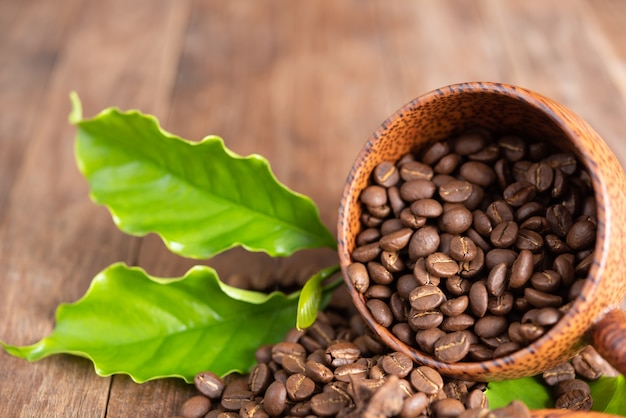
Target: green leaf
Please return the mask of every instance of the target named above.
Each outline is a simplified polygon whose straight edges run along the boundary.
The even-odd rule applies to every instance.
[[[323,281],[330,277],[339,270],[339,265],[322,270],[316,274],[307,281],[301,290],[298,305],[296,325],[298,329],[304,329],[310,327],[316,320],[318,311],[322,303],[323,290],[322,285]],[[340,278],[329,285],[332,290],[337,287],[344,281]]]
[[[254,351],[260,346],[280,341],[288,330],[293,328],[297,310],[298,292],[287,296],[276,291],[268,295],[235,288],[222,283],[213,269],[205,266],[191,268],[182,278],[167,279],[150,277],[145,271],[119,263],[111,266],[96,276],[86,294],[76,303],[60,305],[57,311],[55,329],[49,335],[33,345],[23,346],[2,345],[9,354],[33,361],[58,353],[67,353],[91,359],[98,374],[104,376],[120,373],[128,374],[137,382],[166,377],[180,377],[191,383],[196,373],[208,369],[222,376],[232,371],[247,372],[255,363]]]
[[[168,133],[161,129],[156,118],[134,111],[122,112],[114,108],[107,109],[92,119],[81,120],[80,100],[72,95],[73,109],[69,119],[77,126],[75,151],[79,168],[89,182],[92,200],[107,206],[117,226],[126,233],[141,236],[151,233],[157,233],[173,253],[192,258],[208,258],[218,253],[239,245],[251,251],[263,251],[272,256],[287,256],[300,249],[323,247],[335,248],[335,239],[322,223],[315,204],[307,197],[290,190],[275,178],[266,159],[258,155],[240,156],[226,148],[221,138],[214,136],[205,137],[201,142],[191,142]]]
[[[489,402],[489,408],[494,409],[507,406],[510,402],[516,399],[523,401],[530,409],[540,409],[553,407],[553,401],[549,389],[543,382],[539,376],[495,382],[489,382],[485,394]]]
[[[590,383],[592,397],[594,402],[592,410],[624,416],[626,416],[626,380],[623,374],[616,377],[602,377],[596,381]]]

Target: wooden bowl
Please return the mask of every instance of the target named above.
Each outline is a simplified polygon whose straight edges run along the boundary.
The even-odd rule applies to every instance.
[[[343,275],[354,304],[367,323],[389,348],[408,354],[418,363],[433,367],[445,375],[466,379],[489,381],[516,378],[538,374],[569,359],[585,345],[591,342],[597,351],[622,373],[626,372],[626,314],[618,308],[626,292],[626,195],[626,177],[616,158],[607,145],[589,125],[571,111],[553,100],[519,87],[496,83],[475,82],[452,85],[433,91],[411,101],[382,123],[367,142],[354,163],[343,192],[338,221],[338,249]],[[580,296],[560,321],[538,340],[510,355],[483,362],[444,363],[400,341],[386,328],[377,323],[366,306],[364,296],[355,290],[347,275],[347,268],[352,263],[351,254],[355,247],[355,237],[361,230],[359,194],[370,182],[370,175],[375,166],[383,161],[393,161],[428,144],[476,127],[487,128],[495,134],[514,133],[530,138],[550,140],[563,149],[575,153],[590,173],[597,203],[598,222],[594,261]]]

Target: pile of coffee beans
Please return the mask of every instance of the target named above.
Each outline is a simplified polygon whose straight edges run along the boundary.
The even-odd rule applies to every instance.
[[[511,135],[494,138],[489,132],[477,130],[428,145],[421,152],[407,154],[398,160],[381,162],[371,173],[371,183],[360,193],[362,229],[357,237],[348,276],[355,289],[363,295],[374,320],[406,344],[431,355],[442,362],[483,361],[515,352],[538,338],[557,322],[579,294],[592,263],[596,232],[596,204],[589,174],[574,154],[555,148],[547,140],[531,141]]]
[[[367,328],[359,316],[340,315],[335,312],[321,313],[315,324],[305,331],[292,330],[281,343],[260,347],[256,352],[257,362],[249,375],[232,374],[223,379],[208,371],[195,376],[195,385],[199,394],[188,399],[180,408],[180,415],[185,418],[213,417],[218,418],[309,417],[383,418],[446,417],[474,418],[479,417],[530,417],[529,409],[518,400],[503,408],[490,410],[484,392],[487,384],[447,378],[429,367],[416,364],[404,354],[389,350]],[[573,410],[589,410],[592,404],[589,386],[586,382],[601,377],[610,367],[590,346],[570,361],[543,374],[544,382],[553,387],[555,407]]]
[[[343,316],[322,313],[315,324],[304,332],[295,330],[289,333],[285,340],[274,345],[260,347],[256,354],[258,362],[249,375],[230,375],[223,379],[210,372],[199,373],[195,379],[195,386],[201,394],[191,398],[182,405],[180,413],[184,417],[246,417],[376,417],[470,417],[486,416],[489,405],[484,394],[485,384],[446,378],[430,367],[417,365],[405,354],[390,351],[367,330],[361,318],[355,315],[348,322]],[[500,413],[492,412],[494,416],[529,417],[528,408],[516,401]]]

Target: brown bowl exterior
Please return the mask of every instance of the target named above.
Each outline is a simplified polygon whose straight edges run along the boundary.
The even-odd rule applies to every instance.
[[[621,220],[626,220],[626,178],[616,158],[606,144],[588,124],[564,106],[538,94],[515,86],[496,83],[475,82],[452,85],[431,92],[408,103],[383,123],[367,142],[354,163],[343,192],[338,218],[338,249],[343,275],[354,304],[366,322],[389,348],[409,354],[418,363],[428,365],[447,375],[467,379],[487,381],[500,380],[537,374],[558,364],[570,357],[586,344],[585,333],[603,313],[619,305],[626,292],[623,256],[626,234]],[[432,142],[441,140],[475,127],[487,128],[496,134],[515,134],[534,139],[550,139],[560,147],[575,152],[591,174],[597,204],[598,222],[595,259],[582,293],[565,316],[550,331],[527,347],[508,356],[484,362],[463,362],[447,364],[404,344],[374,320],[365,304],[364,297],[355,290],[347,277],[347,268],[352,261],[350,255],[355,247],[355,238],[361,228],[359,195],[370,182],[370,173],[381,161],[393,161]]]

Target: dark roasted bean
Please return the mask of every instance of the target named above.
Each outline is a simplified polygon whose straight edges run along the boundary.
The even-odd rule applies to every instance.
[[[421,199],[413,202],[410,206],[411,211],[417,216],[428,218],[435,218],[441,215],[443,211],[443,207],[439,201],[432,199]]]
[[[508,160],[513,162],[521,160],[525,156],[526,152],[526,142],[522,138],[515,136],[508,135],[503,137],[499,138],[497,142],[501,149],[503,154]]]
[[[407,322],[399,322],[394,325],[391,330],[392,334],[394,334],[398,339],[404,343],[409,346],[414,345],[415,337],[415,333],[410,327]]]
[[[419,312],[434,310],[446,300],[446,296],[439,287],[431,285],[426,285],[422,286],[419,286],[412,291],[409,296],[409,302],[412,308]]]
[[[449,252],[452,257],[457,261],[461,262],[465,262],[473,260],[477,254],[477,248],[474,242],[470,238],[457,235],[452,237],[450,241]]]
[[[386,268],[380,263],[375,261],[371,261],[367,263],[367,272],[371,280],[378,284],[386,285],[392,283],[393,279],[393,274]]]
[[[587,346],[582,351],[572,358],[572,364],[577,374],[588,380],[596,380],[602,376],[603,372],[602,359],[596,351],[591,346]]]
[[[544,292],[528,287],[524,288],[524,297],[530,305],[537,307],[558,307],[563,304],[563,300],[561,296]]]
[[[474,316],[480,318],[484,316],[487,311],[488,299],[488,293],[487,288],[485,282],[481,280],[473,283],[469,291],[469,305],[470,309]]]
[[[490,270],[498,264],[503,263],[508,267],[506,268],[511,268],[518,255],[515,251],[508,249],[493,249],[486,253],[485,258],[485,262],[486,268]]]
[[[328,367],[321,363],[309,360],[305,365],[305,370],[304,374],[316,382],[321,383],[328,383],[332,381],[334,376],[332,371]]]
[[[391,374],[399,376],[401,378],[408,376],[413,369],[413,362],[411,358],[407,355],[403,353],[399,352],[392,352],[382,357],[381,361],[381,365],[383,369],[387,374]]]
[[[506,315],[512,310],[514,302],[514,295],[510,292],[505,292],[499,296],[494,296],[490,297],[487,307],[488,311],[492,314],[497,315]]]
[[[439,195],[443,201],[448,202],[463,202],[467,200],[470,196],[472,192],[472,186],[469,182],[461,180],[453,180],[444,184],[439,187]]]
[[[501,316],[491,315],[486,315],[475,322],[474,329],[475,333],[480,337],[485,338],[489,338],[498,336],[502,334],[506,331],[508,327],[508,323],[506,318]]]
[[[180,413],[183,417],[188,418],[199,418],[203,417],[208,413],[211,408],[211,401],[206,397],[201,395],[197,395],[192,397],[185,401],[181,407]]]
[[[485,163],[477,161],[469,161],[460,166],[459,174],[466,180],[474,184],[484,187],[488,187],[495,181],[496,177],[494,170]]]
[[[432,226],[425,226],[415,231],[411,238],[408,249],[410,259],[415,260],[421,257],[426,257],[434,253],[438,249],[440,242],[440,238],[436,228]]]
[[[534,199],[536,194],[537,190],[534,185],[526,181],[520,181],[511,184],[504,189],[503,194],[504,200],[509,204],[514,207],[519,207],[528,202]]]
[[[368,228],[358,233],[356,240],[356,245],[357,247],[371,243],[379,240],[381,236],[380,230],[376,228]]]
[[[438,174],[449,174],[453,172],[457,167],[461,160],[459,154],[448,154],[441,159],[433,168],[434,172]]]
[[[507,221],[499,224],[493,229],[490,235],[490,240],[493,245],[498,248],[506,248],[511,246],[517,241],[517,237],[519,228],[515,222],[511,221]]]
[[[377,185],[370,185],[364,189],[360,196],[360,199],[362,203],[370,207],[377,207],[385,205],[387,202],[387,193],[385,188]]]
[[[563,173],[569,176],[573,175],[576,170],[577,166],[577,162],[576,158],[572,154],[566,153],[558,153],[548,156],[544,161],[552,167],[560,169]]]
[[[441,325],[441,329],[447,332],[461,331],[469,328],[475,324],[475,318],[471,315],[462,313],[455,316],[448,317],[444,318]]]
[[[453,332],[439,338],[435,343],[433,348],[435,357],[442,362],[451,363],[457,362],[463,359],[468,354],[470,343],[465,333],[459,331],[457,332]]]
[[[545,213],[545,209],[544,205],[539,202],[535,201],[530,202],[526,203],[516,210],[514,216],[516,221],[521,223],[534,216],[538,216]]]
[[[512,266],[509,281],[509,286],[514,289],[523,287],[530,279],[533,273],[534,264],[533,261],[533,256],[530,250],[526,249],[520,250],[520,252]]]
[[[419,366],[410,373],[410,382],[414,389],[428,395],[433,395],[439,392],[443,388],[444,384],[442,376],[434,369],[428,366]]]
[[[561,286],[562,282],[561,278],[558,273],[552,270],[546,270],[534,273],[530,280],[532,287],[537,290],[550,293],[558,290]]]
[[[408,318],[408,322],[412,329],[416,330],[420,330],[438,327],[443,320],[443,314],[439,310],[423,311],[419,311],[412,309],[409,313]]]
[[[455,275],[459,272],[459,267],[457,262],[448,255],[444,253],[440,252],[435,252],[427,257],[426,262],[426,267],[428,271],[435,275],[439,277],[451,277]]]
[[[286,391],[289,398],[295,401],[301,401],[308,398],[312,395],[315,390],[315,383],[312,379],[301,373],[296,373],[289,376],[285,385]]]
[[[325,392],[314,395],[311,399],[310,405],[312,412],[319,416],[336,416],[341,410],[347,406],[349,401],[338,393],[336,392]]]
[[[404,270],[405,266],[403,259],[397,251],[382,251],[380,257],[381,263],[385,269],[387,269],[391,273],[396,273],[400,272]]]
[[[436,190],[436,185],[430,180],[421,179],[419,180],[414,180],[408,181],[404,183],[400,186],[400,195],[402,199],[408,202],[412,202],[419,199],[430,198],[433,196]]]
[[[400,176],[397,168],[393,162],[383,161],[376,166],[373,172],[373,180],[379,185],[386,187],[390,187],[396,185],[400,179]]]
[[[348,342],[338,342],[329,346],[326,350],[326,363],[336,367],[346,364],[354,363],[361,355],[359,348],[355,344]]]
[[[428,165],[421,162],[415,161],[405,163],[401,166],[399,172],[402,179],[406,181],[419,180],[428,180],[432,179],[433,175],[433,169]]]
[[[347,274],[349,279],[357,292],[362,293],[366,292],[369,286],[370,281],[369,276],[367,269],[364,264],[356,262],[349,265],[347,269]]]
[[[423,154],[421,159],[424,164],[431,166],[437,163],[441,158],[450,153],[450,147],[448,143],[439,141],[433,143],[426,148]]]
[[[490,271],[486,281],[486,286],[487,290],[491,295],[496,296],[501,296],[506,289],[507,285],[507,267],[505,263],[499,263],[493,267]]]
[[[553,386],[562,381],[568,380],[575,379],[576,376],[574,367],[568,362],[559,365],[543,372],[542,377],[543,379],[548,385]]]
[[[453,234],[460,234],[468,230],[472,224],[472,214],[469,209],[462,206],[458,206],[444,212],[441,218],[440,226],[443,231]]]
[[[529,250],[533,252],[538,252],[542,250],[544,245],[544,240],[539,233],[529,229],[520,229],[518,232],[517,239],[515,245],[519,250]]]
[[[382,250],[377,241],[369,244],[363,245],[355,248],[351,255],[354,261],[365,263],[373,260],[380,255]]]
[[[366,302],[367,306],[375,320],[379,324],[385,327],[389,327],[393,322],[393,315],[388,305],[381,300],[377,299],[371,299]]]
[[[201,372],[195,375],[194,380],[194,384],[197,390],[205,396],[212,399],[215,399],[220,397],[224,389],[224,382],[219,376],[214,373],[209,371],[204,371],[206,372]]]
[[[548,164],[543,162],[538,162],[540,163],[535,163],[530,166],[526,176],[527,181],[534,185],[539,192],[543,192],[547,190],[552,186],[554,178],[554,171],[552,167]]]
[[[454,140],[454,151],[461,155],[469,155],[479,151],[485,147],[488,143],[489,139],[484,132],[476,130],[478,131],[469,131],[461,135]]]
[[[492,225],[491,220],[486,214],[486,213],[481,210],[474,210],[473,213],[473,222],[472,226],[477,232],[483,236],[488,236],[491,232],[493,228]]]
[[[380,239],[379,243],[382,249],[386,251],[396,251],[400,250],[408,245],[410,239],[413,234],[413,230],[410,228],[402,228],[395,231],[385,235]]]
[[[466,310],[469,305],[469,298],[466,294],[453,299],[449,299],[440,305],[439,308],[443,314],[450,317],[460,315]]]
[[[514,213],[512,208],[510,204],[503,200],[497,200],[488,205],[485,213],[491,221],[494,226],[502,222],[513,221],[514,219]]]
[[[438,339],[446,334],[444,331],[438,328],[431,328],[417,331],[415,336],[415,340],[422,351],[432,354],[434,348],[434,344]]]
[[[596,227],[592,222],[584,220],[574,223],[568,233],[567,232],[566,241],[567,245],[574,250],[581,250],[592,246],[596,238]]]
[[[566,236],[568,232],[572,227],[573,223],[572,215],[567,209],[566,207],[560,204],[556,204],[548,208],[546,212],[546,219],[550,225],[551,231],[556,235],[562,238]]]

